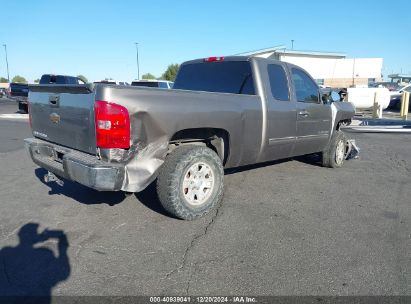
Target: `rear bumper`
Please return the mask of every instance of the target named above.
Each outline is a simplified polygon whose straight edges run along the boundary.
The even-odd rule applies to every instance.
[[[124,166],[120,164],[110,163],[99,160],[96,156],[74,150],[38,139],[34,138],[25,139],[25,146],[35,164],[59,176],[69,180],[74,181],[91,188],[101,191],[116,191],[121,190],[124,178],[125,172]]]

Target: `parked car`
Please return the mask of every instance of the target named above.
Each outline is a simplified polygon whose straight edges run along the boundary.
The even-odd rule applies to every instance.
[[[152,87],[158,88],[169,89],[173,88],[173,82],[164,80],[135,80],[130,84],[133,86]]]
[[[18,107],[19,111],[26,113],[28,112],[27,102],[28,94],[28,84],[20,83],[10,83],[8,91],[8,98],[15,100],[18,104]]]
[[[102,80],[100,81],[96,81],[92,83],[97,84],[101,84],[118,85],[127,86],[131,85],[129,83],[124,81],[108,80]]]
[[[318,86],[306,71],[295,65],[270,59],[234,56],[225,58],[217,57],[189,61],[181,65],[172,90],[154,90],[150,88],[122,87],[114,85],[78,86],[30,86],[31,128],[34,137],[24,140],[33,162],[49,171],[44,181],[59,181],[62,177],[101,191],[140,192],[156,179],[159,199],[164,208],[174,216],[190,221],[205,214],[220,202],[223,192],[224,168],[230,168],[312,153],[321,153],[323,167],[340,168],[346,157],[347,140],[339,126],[350,123],[355,111],[353,105],[347,102],[322,103]]]
[[[399,87],[397,91],[390,92],[390,103],[388,108],[391,109],[396,110],[400,110],[401,106],[401,102],[402,96],[404,91],[409,92],[411,92],[411,84],[408,84],[408,85],[401,87]]]
[[[78,77],[62,75],[47,74],[43,74],[41,78],[39,84],[59,84],[57,85],[66,84],[75,84],[77,85],[81,84],[85,84],[85,82],[79,78]]]

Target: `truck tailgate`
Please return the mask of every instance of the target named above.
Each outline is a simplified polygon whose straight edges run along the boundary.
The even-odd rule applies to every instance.
[[[96,153],[94,117],[94,107],[95,95],[91,89],[84,85],[33,85],[29,87],[29,99],[32,130],[35,137],[77,150],[92,154]]]

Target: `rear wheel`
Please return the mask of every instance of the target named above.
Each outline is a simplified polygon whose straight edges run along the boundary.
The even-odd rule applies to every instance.
[[[335,131],[329,144],[326,149],[322,154],[322,163],[324,167],[339,168],[343,166],[345,160],[347,148],[347,139],[343,132],[339,131]]]
[[[171,214],[181,219],[190,220],[203,216],[215,207],[220,202],[223,192],[223,182],[224,172],[221,160],[215,152],[207,147],[190,145],[177,148],[172,153],[168,155],[159,173],[157,181],[157,191],[159,199],[163,207]]]

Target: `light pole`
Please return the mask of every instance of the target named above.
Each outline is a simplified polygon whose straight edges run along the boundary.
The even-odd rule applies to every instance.
[[[7,52],[7,48],[6,44],[3,44],[5,50],[6,60],[7,71],[8,81],[10,84],[9,70],[8,61]]]
[[[136,56],[137,64],[138,74],[138,79],[137,77],[138,81],[140,78],[139,65],[139,61],[138,48],[138,44],[139,43],[135,42],[136,48]]]

